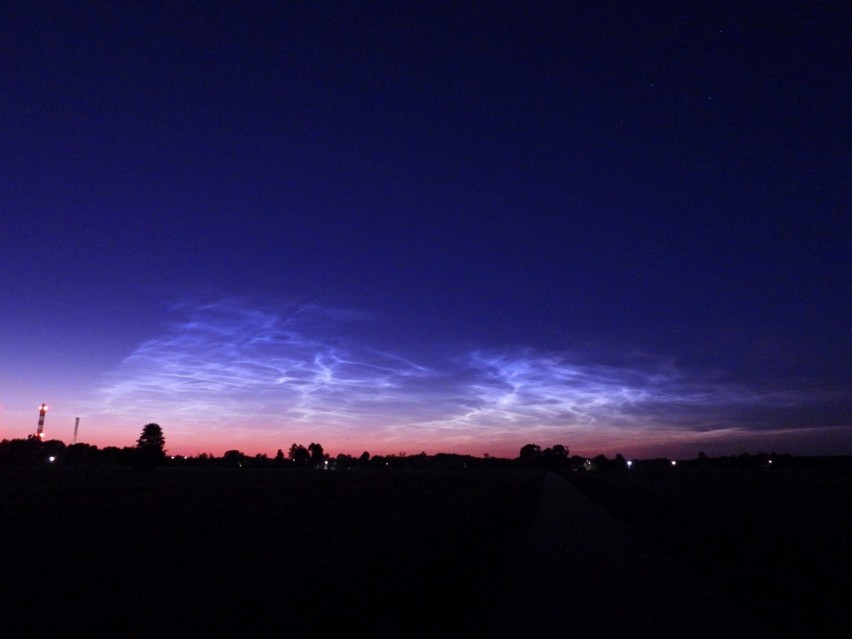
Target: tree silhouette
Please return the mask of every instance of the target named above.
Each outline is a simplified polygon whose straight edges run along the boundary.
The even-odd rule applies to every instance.
[[[542,461],[543,455],[541,448],[538,445],[530,443],[525,445],[520,449],[519,460],[522,465],[537,465]]]
[[[557,469],[565,468],[569,465],[568,448],[561,444],[557,444],[552,447],[548,447],[543,451],[543,455],[545,463],[548,468]]]
[[[556,444],[551,449],[554,455],[554,456],[567,458],[569,454],[569,450],[568,447],[561,444]]]
[[[150,423],[144,426],[141,434],[137,441],[137,448],[150,453],[155,456],[165,457],[165,438],[161,427],[155,423]]]
[[[162,429],[157,423],[149,423],[144,426],[136,445],[136,460],[141,466],[145,467],[159,463],[165,459],[165,440]]]
[[[355,467],[356,460],[353,456],[343,453],[339,453],[335,459],[334,468],[341,470],[347,470]]]
[[[293,443],[289,450],[288,457],[293,461],[295,465],[300,467],[305,465],[310,455],[308,451],[304,446]]]
[[[318,443],[312,443],[308,446],[308,450],[310,453],[310,462],[311,466],[317,466],[322,464],[324,460],[324,451],[322,446]]]
[[[95,464],[100,461],[101,453],[97,447],[93,445],[82,443],[78,443],[67,446],[65,458],[68,463],[77,464]]]
[[[234,449],[235,450],[229,450],[224,453],[222,459],[226,466],[241,467],[245,466],[246,458],[245,454],[238,450]]]
[[[603,454],[599,454],[592,459],[593,464],[595,469],[604,470],[610,470],[612,466],[612,462]]]

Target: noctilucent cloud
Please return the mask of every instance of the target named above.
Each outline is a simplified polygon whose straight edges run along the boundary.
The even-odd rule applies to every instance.
[[[852,53],[838,9],[799,3],[760,7],[724,3],[627,7],[620,3],[467,3],[462,6],[363,3],[299,5],[82,7],[18,6],[1,25],[0,130],[0,436],[11,439],[34,433],[41,402],[49,404],[45,435],[70,443],[76,416],[81,418],[79,442],[131,446],[147,422],[160,423],[172,454],[268,453],[317,440],[332,454],[448,452],[514,457],[525,443],[566,444],[573,453],[648,457],[771,451],[811,454],[852,454],[852,236],[850,226]]]

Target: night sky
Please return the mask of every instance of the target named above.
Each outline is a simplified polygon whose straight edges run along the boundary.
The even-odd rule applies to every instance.
[[[75,417],[81,417],[79,441],[100,445],[131,446],[148,421],[162,425],[170,454],[239,450],[251,455],[318,441],[332,454],[448,452],[514,457],[523,444],[566,444],[572,453],[649,457],[770,451],[810,454],[852,453],[852,61],[851,12],[841,3],[785,2],[592,2],[101,3],[5,3],[0,16],[0,438],[24,437],[35,431],[41,402],[50,406],[44,435],[71,443]]]

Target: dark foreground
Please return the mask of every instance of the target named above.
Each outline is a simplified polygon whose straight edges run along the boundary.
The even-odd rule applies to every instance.
[[[648,472],[600,473],[568,473],[567,478],[588,497],[605,508],[638,537],[654,544],[689,574],[722,596],[731,608],[755,623],[766,636],[852,636],[852,471],[847,468],[768,468],[727,470],[705,469]]]
[[[39,470],[0,470],[0,608],[4,636],[68,636],[88,632],[126,637],[161,635],[201,636],[235,627],[250,635],[262,633],[397,636],[773,636],[849,636],[852,511],[849,506],[852,476],[845,470],[746,470],[639,473],[568,473],[567,481],[525,470],[299,472],[226,469],[160,469],[150,472],[100,468],[62,468]]]
[[[541,474],[527,471],[390,473],[352,472],[289,472],[222,470],[157,470],[153,472],[64,468],[52,473],[4,469],[0,515],[3,625],[9,636],[76,635],[87,630],[115,636],[144,636],[158,633],[198,635],[235,626],[245,633],[272,631],[288,634],[461,635],[489,635],[507,591],[539,491]]]

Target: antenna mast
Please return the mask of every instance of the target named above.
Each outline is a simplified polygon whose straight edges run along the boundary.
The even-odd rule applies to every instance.
[[[39,414],[38,427],[36,437],[41,440],[44,436],[44,424],[46,412],[48,408],[46,404],[42,403],[39,408]]]

